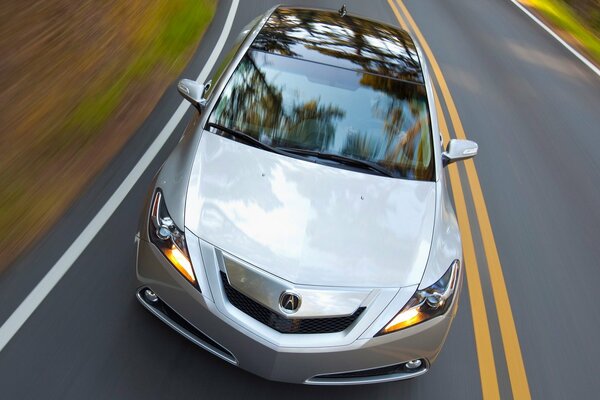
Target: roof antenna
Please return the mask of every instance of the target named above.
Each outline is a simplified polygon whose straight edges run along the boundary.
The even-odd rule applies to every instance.
[[[338,12],[341,17],[345,17],[347,14],[347,8],[345,3],[338,11]]]

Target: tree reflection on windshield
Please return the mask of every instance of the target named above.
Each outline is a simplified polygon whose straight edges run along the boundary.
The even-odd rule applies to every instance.
[[[252,48],[275,54],[340,66],[350,69],[374,73],[412,82],[423,83],[423,77],[415,46],[407,33],[387,25],[350,16],[340,18],[337,12],[329,12],[306,9],[302,10],[296,9],[278,8],[270,17],[253,43]]]
[[[243,59],[227,84],[210,118],[212,122],[244,132],[271,146],[303,149],[338,155],[377,163],[400,177],[421,180],[430,180],[434,179],[433,152],[424,85],[405,82],[387,77],[354,71],[257,51],[250,51]]]
[[[256,136],[257,138],[273,143],[293,142],[302,148],[320,150],[330,147],[336,129],[335,120],[346,115],[343,110],[330,104],[326,105],[321,104],[320,99],[316,97],[303,102],[294,99],[288,111],[284,110],[282,88],[268,82],[263,72],[256,65],[252,58],[246,57],[239,66],[228,86],[232,89],[224,93],[217,107],[220,125],[224,119],[232,124],[234,128]]]

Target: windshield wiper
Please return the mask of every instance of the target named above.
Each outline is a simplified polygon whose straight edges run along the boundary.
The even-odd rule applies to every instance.
[[[300,155],[313,156],[320,159],[335,161],[339,163],[364,169],[369,169],[376,172],[381,175],[391,177],[395,177],[395,175],[390,171],[376,163],[370,161],[357,159],[330,153],[325,153],[314,150],[295,148],[285,148],[286,152],[292,153]]]
[[[224,132],[238,139],[262,149],[278,154],[288,156],[300,155],[301,156],[311,156],[320,159],[334,161],[343,164],[369,170],[374,171],[383,176],[394,177],[394,174],[376,163],[364,160],[356,159],[334,154],[321,152],[313,150],[296,148],[280,148],[271,146],[248,134],[213,122],[208,122],[208,126]]]
[[[218,124],[209,121],[208,126],[227,133],[235,138],[246,142],[256,147],[282,155],[291,155],[285,151],[279,149],[262,142],[254,137],[246,133]]]

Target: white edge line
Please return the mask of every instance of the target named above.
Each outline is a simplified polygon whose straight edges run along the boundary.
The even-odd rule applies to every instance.
[[[556,33],[545,24],[517,0],[509,0],[519,8],[529,17],[551,35],[582,62],[593,71],[596,75],[600,76],[600,69],[594,64],[565,41]]]
[[[185,114],[189,106],[188,101],[182,101],[171,118],[125,179],[87,226],[59,259],[10,316],[0,327],[0,352],[7,344],[37,308],[84,251],[119,206],[164,145]],[[205,80],[216,62],[223,48],[231,30],[240,0],[233,0],[220,36],[209,58],[198,76],[197,81],[201,82]]]

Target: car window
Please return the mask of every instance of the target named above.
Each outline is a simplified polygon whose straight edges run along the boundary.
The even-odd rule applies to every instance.
[[[369,73],[354,71],[254,50],[250,50],[244,57],[231,77],[212,112],[209,121],[250,135],[264,143],[274,147],[312,150],[375,163],[393,172],[393,176],[417,180],[434,180],[435,176],[433,145],[425,86],[419,83],[407,82]]]

